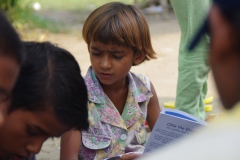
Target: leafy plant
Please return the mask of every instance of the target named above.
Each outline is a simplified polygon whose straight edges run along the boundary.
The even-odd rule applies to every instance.
[[[15,8],[16,8],[19,2],[19,0],[0,0],[0,7],[2,10],[6,12]]]

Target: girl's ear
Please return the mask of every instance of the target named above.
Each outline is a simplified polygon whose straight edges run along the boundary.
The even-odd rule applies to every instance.
[[[138,65],[144,61],[146,57],[146,53],[145,55],[143,51],[138,51],[134,53],[134,56],[133,65]]]

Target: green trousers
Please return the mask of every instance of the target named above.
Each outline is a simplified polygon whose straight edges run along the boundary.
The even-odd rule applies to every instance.
[[[186,112],[202,119],[205,119],[204,101],[207,91],[207,81],[208,75],[210,68],[208,64],[208,57],[209,39],[207,35],[202,38],[200,43],[193,51],[189,52],[188,49],[190,42],[201,25],[206,17],[210,6],[210,0],[171,0],[172,5],[180,26],[181,32],[181,37],[179,53],[178,62],[178,79],[176,101],[176,109],[178,109]]]

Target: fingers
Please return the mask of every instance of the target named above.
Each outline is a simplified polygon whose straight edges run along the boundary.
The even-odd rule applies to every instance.
[[[133,160],[141,156],[142,155],[131,153],[130,154],[126,154],[122,155],[121,160]]]

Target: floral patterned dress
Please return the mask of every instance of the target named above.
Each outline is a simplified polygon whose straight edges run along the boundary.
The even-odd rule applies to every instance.
[[[130,152],[141,152],[144,150],[144,146],[146,142],[146,132],[144,126],[146,120],[147,112],[147,106],[149,101],[152,96],[149,85],[150,83],[148,78],[142,75],[137,75],[133,73],[129,72],[127,76],[129,80],[129,89],[128,94],[122,115],[118,111],[114,105],[104,92],[102,88],[91,67],[90,67],[85,78],[85,83],[86,83],[89,95],[89,117],[90,127],[88,131],[82,131],[82,142],[79,155],[80,159],[95,160],[93,159],[99,160],[119,155]]]

